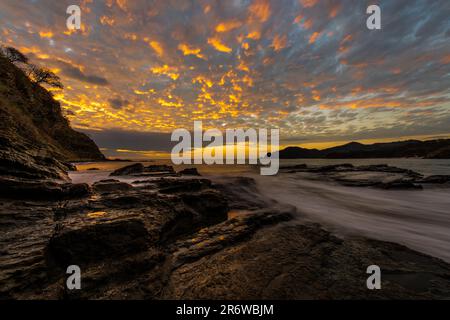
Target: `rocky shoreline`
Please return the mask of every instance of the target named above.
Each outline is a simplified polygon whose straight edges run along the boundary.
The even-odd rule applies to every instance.
[[[31,186],[29,180],[9,178],[15,185],[2,184],[4,189],[12,187],[12,192],[2,194],[0,201],[0,299],[362,299],[448,299],[450,295],[450,266],[441,260],[419,253],[397,244],[360,238],[339,238],[317,224],[294,219],[295,209],[257,196],[250,202],[240,195],[257,187],[251,178],[240,177],[230,178],[227,183],[218,184],[199,176],[183,176],[171,167],[131,165],[112,173],[111,178],[91,185],[52,182],[48,180],[35,181]],[[383,271],[383,290],[368,290],[366,286],[366,267],[376,263]],[[79,265],[82,273],[82,290],[68,290],[65,285],[67,265]],[[323,168],[318,170],[329,173],[352,169],[348,165],[332,168]],[[136,177],[136,183],[128,184],[114,178],[123,175]],[[303,167],[283,168],[285,172],[309,169]],[[246,213],[229,216],[235,210]],[[382,172],[397,173],[390,167]],[[193,170],[188,170],[186,174],[199,174]],[[410,172],[400,172],[409,176],[416,176]]]
[[[317,179],[334,182],[345,186],[358,187],[372,187],[381,189],[396,190],[401,190],[414,189],[421,190],[424,186],[431,185],[437,185],[445,187],[450,187],[450,175],[435,175],[425,176],[417,172],[407,169],[399,168],[383,164],[355,166],[348,163],[343,164],[320,166],[308,166],[305,164],[281,167],[279,172],[292,174],[299,173],[304,173],[303,177],[313,179]]]

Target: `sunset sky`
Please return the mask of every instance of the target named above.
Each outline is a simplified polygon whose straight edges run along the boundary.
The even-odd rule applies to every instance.
[[[450,137],[450,0],[221,0],[217,1],[205,0],[83,0],[1,0],[0,5],[0,38],[2,44],[18,48],[35,63],[50,68],[61,77],[66,89],[53,92],[76,129],[89,133],[107,155],[123,157],[160,154],[169,151],[170,132],[177,128],[192,129],[194,120],[202,120],[205,128],[280,128],[282,145],[297,145],[322,148],[350,141],[368,142],[398,140],[409,138]],[[66,28],[67,6],[79,4],[82,11],[82,31],[71,32]],[[366,25],[366,7],[371,4],[379,4],[382,11],[382,30],[367,30]]]

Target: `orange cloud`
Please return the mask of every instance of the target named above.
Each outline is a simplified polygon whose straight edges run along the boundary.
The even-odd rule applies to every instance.
[[[115,22],[114,18],[106,16],[102,16],[101,18],[100,16],[100,21],[102,25],[105,25],[112,26],[116,23]]]
[[[233,30],[242,26],[242,23],[236,20],[230,20],[232,21],[228,21],[220,23],[215,27],[216,32],[227,32]]]
[[[287,39],[286,35],[281,36],[277,35],[273,38],[272,46],[274,49],[274,51],[279,51],[286,47],[287,43]]]
[[[317,39],[321,34],[320,32],[315,32],[310,36],[309,40],[309,44],[311,44],[315,43]]]
[[[443,64],[450,64],[450,54],[446,56],[441,60]]]
[[[150,41],[149,43],[150,47],[161,57],[162,55],[163,57],[164,51],[161,44],[159,42],[155,41]]]
[[[271,8],[269,2],[266,0],[256,0],[250,5],[249,10],[251,19],[260,21],[261,23],[266,22],[269,18],[271,14]]]
[[[318,0],[299,0],[300,4],[304,7],[307,8],[315,6],[317,4]]]
[[[260,32],[258,31],[254,31],[250,32],[247,36],[247,38],[254,40],[259,40],[261,36]]]
[[[40,37],[43,38],[51,38],[55,35],[50,31],[40,31],[39,34]]]
[[[303,25],[303,27],[308,30],[311,29],[311,28],[313,24],[313,20],[311,18],[307,20],[303,23],[302,27]]]
[[[215,37],[211,38],[208,38],[208,44],[210,44],[212,46],[218,51],[227,53],[231,53],[232,51],[232,49],[221,42],[221,40]]]
[[[189,46],[186,44],[179,44],[178,48],[181,52],[182,50],[183,55],[187,56],[188,55],[193,55],[201,59],[207,60],[206,59],[206,57],[201,53],[201,49],[197,48],[193,48]]]
[[[177,80],[179,78],[179,74],[177,72],[177,68],[173,67],[169,67],[168,65],[164,65],[160,67],[154,67],[150,69],[153,74],[162,75],[163,75],[167,76],[173,80]]]
[[[341,8],[341,3],[336,3],[332,5],[329,12],[329,17],[331,18],[335,18],[339,12]]]

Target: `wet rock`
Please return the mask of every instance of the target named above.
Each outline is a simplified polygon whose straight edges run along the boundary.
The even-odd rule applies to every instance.
[[[199,259],[204,256],[221,250],[229,246],[233,246],[247,238],[257,230],[266,226],[275,224],[292,219],[291,212],[286,211],[276,212],[266,211],[256,212],[251,214],[240,216],[209,228],[205,228],[196,233],[191,239],[177,242],[170,248],[174,252],[172,268],[176,268],[187,262],[192,262]]]
[[[63,194],[63,198],[66,199],[75,199],[87,197],[91,194],[91,189],[89,185],[85,183],[81,183],[77,184],[68,183],[61,186]]]
[[[354,168],[353,164],[345,163],[344,164],[330,165],[317,167],[315,168],[310,168],[309,172],[337,172],[353,170]]]
[[[393,182],[381,183],[374,185],[378,188],[389,190],[421,190],[424,188],[420,185],[415,184],[410,181],[391,181]]]
[[[315,223],[293,224],[288,223],[259,229],[247,235],[240,241],[235,241],[232,236],[240,233],[233,228],[221,230],[217,234],[224,234],[222,243],[214,234],[192,239],[191,245],[187,240],[174,254],[174,269],[163,289],[162,298],[170,299],[336,299],[447,299],[450,295],[450,266],[442,261],[413,251],[396,244],[359,238],[343,239],[334,236]],[[366,286],[366,268],[373,264],[380,266],[382,273],[382,290],[368,290]],[[230,241],[231,245],[221,244]]]
[[[104,259],[117,259],[124,255],[145,251],[148,247],[149,236],[146,229],[143,221],[135,217],[131,216],[92,223],[94,222],[78,220],[74,223],[73,221],[57,226],[56,232],[49,241],[49,252],[52,258],[64,267],[72,264],[81,265]],[[91,218],[96,219],[95,214]]]
[[[172,166],[166,165],[150,165],[144,168],[144,172],[150,173],[153,172],[160,172],[175,173],[174,169]]]
[[[285,167],[281,172],[290,173],[301,173],[310,174],[302,177],[309,179],[336,182],[342,185],[352,187],[374,187],[389,190],[401,190],[414,189],[419,190],[423,188],[420,184],[424,176],[418,173],[408,169],[399,168],[383,164],[376,165],[354,166],[351,164],[335,164],[337,165],[318,166],[310,167],[301,165],[297,168],[294,166]]]
[[[131,185],[124,182],[120,182],[119,180],[112,179],[108,179],[106,180],[102,180],[94,183],[92,187],[95,192],[101,193],[105,193],[119,191],[126,191],[132,189]]]
[[[432,184],[446,184],[450,183],[450,175],[432,175],[416,181],[417,183]]]
[[[405,176],[412,177],[421,177],[422,175],[412,170],[395,167],[383,164],[379,165],[358,166],[355,170],[362,171],[380,172],[389,173],[395,173],[404,174]]]
[[[86,184],[69,184],[71,183],[63,184],[49,180],[32,180],[0,177],[0,192],[3,197],[13,199],[23,199],[46,200],[56,200],[85,197],[90,194],[90,187]]]
[[[198,191],[203,189],[211,187],[211,181],[206,179],[183,179],[161,178],[153,183],[159,188],[159,192],[169,194],[171,193],[190,192]]]
[[[64,181],[69,181],[67,172],[70,168],[67,164],[54,159],[53,158],[36,155],[26,150],[2,149],[3,146],[0,146],[0,176],[8,176],[16,178],[45,180],[46,179],[56,179]]]
[[[110,176],[131,176],[148,177],[171,176],[177,176],[177,174],[174,170],[172,166],[164,165],[153,165],[145,166],[140,163],[136,163],[138,164],[129,165],[122,168],[116,170],[111,173]]]
[[[184,169],[178,172],[179,174],[183,175],[196,176],[200,176],[200,174],[197,169],[198,168],[188,168]]]
[[[138,174],[143,172],[144,171],[144,167],[141,163],[137,163],[135,164],[129,165],[118,169],[114,171],[109,175],[111,176],[122,176]]]

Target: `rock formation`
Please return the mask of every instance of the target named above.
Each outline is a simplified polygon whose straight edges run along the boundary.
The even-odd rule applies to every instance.
[[[72,167],[65,162],[87,160],[105,160],[103,156],[96,145],[88,136],[72,129],[63,114],[59,103],[53,99],[52,94],[42,87],[31,82],[27,77],[24,72],[6,59],[0,56],[0,175],[5,175],[32,179],[53,178],[68,179],[64,172]]]

